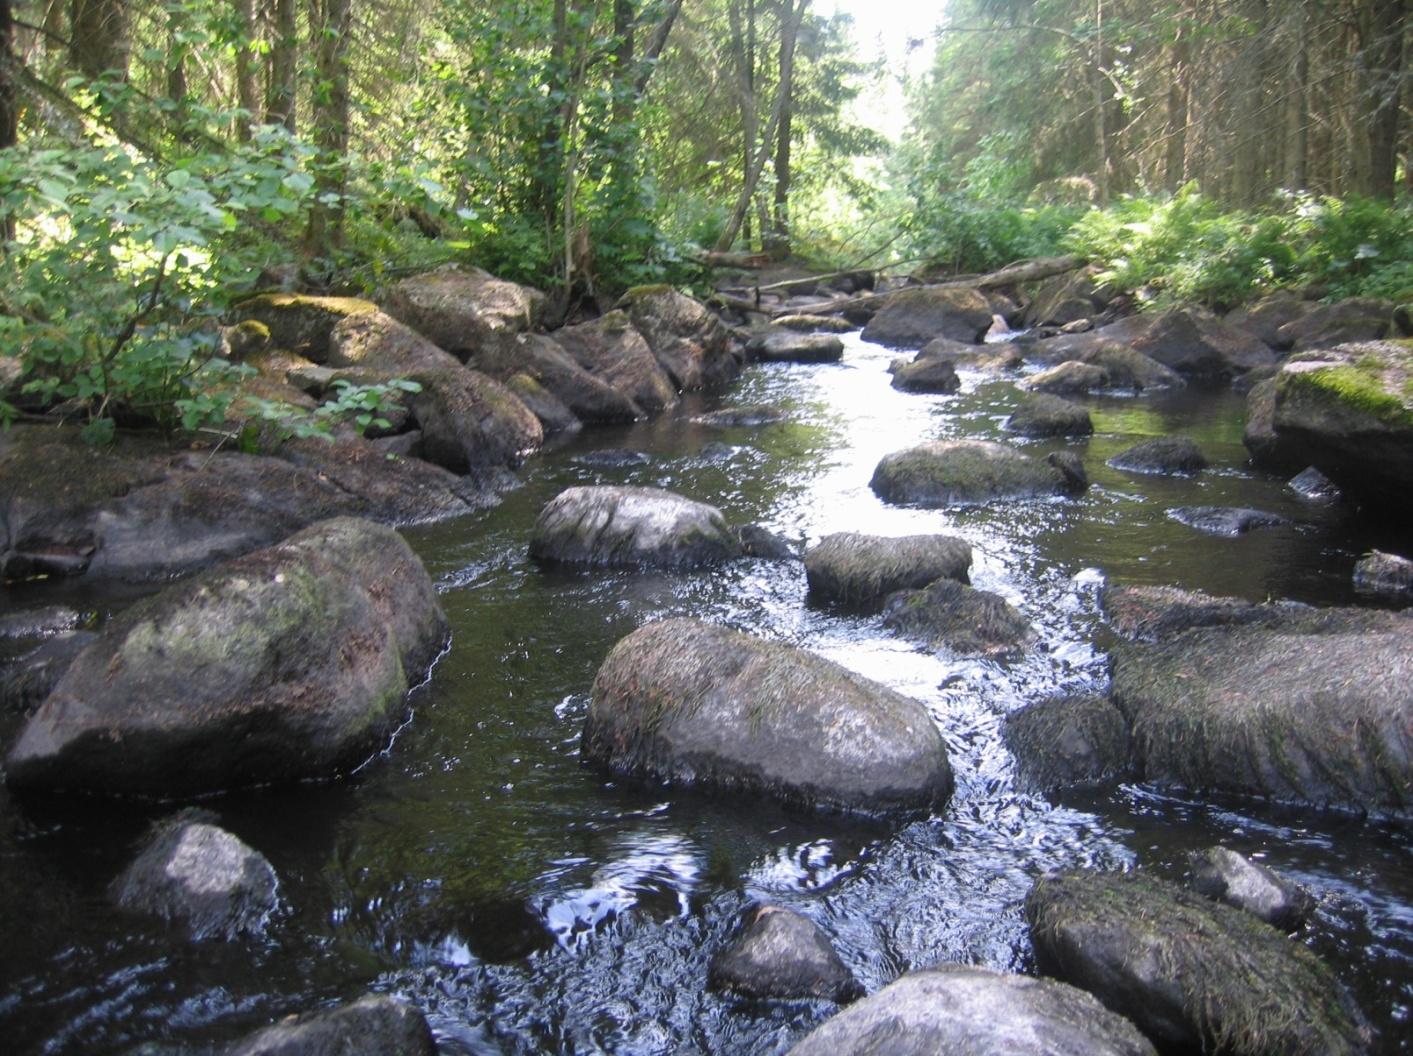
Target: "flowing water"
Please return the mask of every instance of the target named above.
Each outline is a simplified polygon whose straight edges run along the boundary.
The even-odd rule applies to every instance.
[[[753,1003],[708,992],[706,964],[752,899],[791,906],[818,922],[870,992],[910,968],[955,961],[1026,971],[1031,956],[1019,905],[1035,876],[1056,866],[1142,866],[1180,878],[1187,850],[1221,841],[1313,888],[1322,906],[1306,941],[1331,962],[1380,1031],[1380,1052],[1413,1052],[1413,840],[1400,828],[1341,815],[1175,798],[1139,786],[1051,800],[1016,793],[998,725],[1008,710],[1056,691],[1102,687],[1107,669],[1095,595],[1102,582],[1182,585],[1219,594],[1349,604],[1352,562],[1367,547],[1397,543],[1338,507],[1313,503],[1246,465],[1239,396],[1201,391],[1089,400],[1097,434],[1086,441],[1025,443],[1037,455],[1065,445],[1081,451],[1095,484],[1085,497],[939,512],[887,507],[866,486],[881,455],[927,438],[1006,438],[1000,426],[1017,396],[1012,381],[967,374],[959,396],[918,396],[889,388],[889,352],[849,336],[842,364],[754,366],[717,404],[771,403],[791,412],[787,424],[713,431],[678,418],[585,435],[534,460],[497,509],[408,533],[438,584],[455,636],[392,747],[346,781],[214,798],[206,804],[226,826],[269,857],[281,877],[282,910],[264,940],[191,947],[107,907],[104,890],[157,810],[137,805],[70,804],[21,812],[0,793],[0,1031],[8,1053],[126,1052],[154,1040],[203,1050],[277,1016],[379,989],[402,994],[426,1011],[445,1053],[780,1053],[834,1009],[822,1002]],[[808,648],[923,701],[945,736],[959,782],[943,814],[902,826],[790,812],[766,803],[618,783],[581,764],[577,747],[594,672],[614,642],[645,622],[671,615],[693,615]],[[809,608],[801,565],[744,560],[720,570],[679,574],[545,571],[525,559],[528,531],[541,505],[566,486],[597,482],[662,486],[720,506],[734,523],[760,523],[791,539],[812,542],[832,531],[958,533],[974,545],[973,583],[1008,597],[1040,630],[1041,648],[1011,665],[923,652],[885,632],[878,620]],[[1215,468],[1193,479],[1142,478],[1106,468],[1104,460],[1142,438],[1175,434],[1196,438]],[[1167,516],[1173,506],[1248,505],[1286,515],[1290,524],[1235,538],[1205,536]],[[607,464],[593,452],[611,447],[644,454],[629,464]]]

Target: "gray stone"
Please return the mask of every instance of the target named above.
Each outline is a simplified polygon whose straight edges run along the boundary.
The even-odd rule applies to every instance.
[[[1342,493],[1337,485],[1312,465],[1303,470],[1288,482],[1288,486],[1302,498],[1317,502],[1336,502],[1342,497]]]
[[[694,567],[717,564],[742,555],[741,544],[716,508],[658,488],[615,486],[570,487],[545,506],[534,527],[528,553],[539,561],[597,566],[656,567]]]
[[[1290,349],[1296,352],[1329,348],[1348,343],[1375,341],[1389,335],[1393,323],[1394,307],[1392,303],[1374,298],[1354,298],[1327,304],[1322,304],[1277,328],[1275,347]]]
[[[0,614],[0,639],[28,639],[48,637],[77,629],[84,621],[83,615],[68,606],[54,605],[41,608],[24,610]]]
[[[1309,606],[1286,601],[1257,603],[1238,598],[1220,597],[1169,586],[1122,586],[1108,585],[1100,592],[1100,604],[1107,621],[1121,636],[1134,641],[1153,641],[1165,639],[1181,631],[1197,628],[1254,624],[1271,624],[1305,615],[1313,611]]]
[[[862,988],[838,956],[823,931],[813,922],[793,911],[775,906],[760,906],[747,911],[748,921],[739,937],[712,959],[708,976],[713,987],[753,997],[784,999],[820,998],[843,1003],[863,995]]]
[[[780,408],[768,405],[743,405],[723,408],[696,416],[691,419],[694,423],[719,428],[756,427],[789,421],[789,413]]]
[[[1007,430],[1028,437],[1084,436],[1093,434],[1093,424],[1087,409],[1059,397],[1045,394],[1034,394],[1024,397],[1005,424]]]
[[[891,347],[919,349],[935,338],[942,337],[962,342],[979,343],[992,323],[992,310],[985,297],[978,290],[944,287],[922,287],[902,290],[892,294],[864,328],[862,335],[863,340]]]
[[[1231,377],[1275,362],[1276,357],[1269,345],[1260,339],[1197,310],[1180,308],[1165,312],[1155,318],[1144,333],[1131,343],[1133,349],[1183,374],[1210,377]]]
[[[1195,474],[1208,467],[1208,462],[1194,441],[1185,437],[1169,437],[1141,442],[1110,459],[1108,463],[1112,467],[1130,472],[1153,475],[1186,475]]]
[[[1012,605],[999,595],[948,579],[939,579],[921,590],[901,592],[889,598],[884,608],[884,626],[911,639],[918,640],[935,649],[945,649],[954,654],[1012,657],[1034,642],[1035,634],[1029,623]]]
[[[291,1017],[256,1032],[227,1050],[222,1056],[436,1056],[437,1045],[423,1015],[412,1006],[384,995],[368,995],[352,1003],[332,1010]]]
[[[1070,788],[1085,788],[1108,785],[1131,778],[1133,771],[1132,747],[1128,723],[1122,714],[1104,696],[1078,695],[1052,698],[1031,703],[1007,715],[1003,727],[1003,740],[1017,761],[1017,786],[1023,791],[1041,793]]]
[[[625,311],[612,311],[596,320],[555,331],[550,335],[583,368],[625,396],[645,414],[652,417],[677,405],[678,399],[672,380],[659,364],[646,340],[631,324]]]
[[[35,708],[47,697],[62,675],[77,656],[88,644],[97,638],[97,634],[89,631],[68,631],[49,637],[33,650],[8,664],[0,672],[0,708],[6,711],[27,712]]]
[[[952,340],[947,338],[936,338],[926,344],[916,355],[914,362],[920,363],[926,360],[945,362],[956,368],[995,372],[1018,368],[1025,361],[1019,345],[1009,342],[997,342],[980,345]]]
[[[935,394],[949,394],[957,392],[960,387],[960,380],[952,362],[941,358],[931,358],[901,365],[895,372],[891,384],[893,388],[908,392]]]
[[[1060,396],[1082,394],[1107,388],[1110,383],[1108,371],[1103,367],[1096,364],[1070,360],[1020,381],[1021,387],[1032,391]]]
[[[746,345],[747,357],[762,362],[826,363],[839,361],[843,355],[843,344],[840,338],[832,334],[806,333],[783,331],[753,335]]]
[[[523,372],[565,405],[580,420],[589,424],[625,423],[646,417],[647,413],[628,396],[605,380],[583,368],[558,342],[544,335],[527,333],[510,335],[494,335],[480,342],[467,360],[468,365],[494,378],[507,379]]]
[[[633,326],[641,333],[661,366],[679,391],[722,387],[739,373],[740,363],[732,352],[730,335],[718,318],[700,303],[666,286],[645,286],[631,289],[625,293],[618,307],[625,309]]]
[[[1278,291],[1248,306],[1237,308],[1227,314],[1223,319],[1228,325],[1250,333],[1274,349],[1287,349],[1290,345],[1278,334],[1281,327],[1301,318],[1315,307],[1311,303],[1303,300],[1288,291]]]
[[[1402,601],[1413,599],[1413,560],[1397,555],[1374,550],[1356,562],[1353,579],[1355,592]]]
[[[869,610],[878,610],[888,596],[897,591],[925,586],[942,577],[966,582],[972,559],[971,547],[964,539],[943,535],[918,535],[899,537],[885,537],[854,533],[834,533],[806,552],[804,562],[810,594],[813,599]]]
[[[1167,513],[1170,518],[1207,534],[1231,537],[1242,535],[1254,530],[1289,524],[1288,519],[1273,513],[1246,508],[1206,506],[1175,507]]]
[[[785,315],[773,319],[773,326],[805,333],[829,333],[840,334],[858,330],[858,326],[839,316],[807,315]]]
[[[1005,445],[984,441],[935,441],[885,456],[877,466],[869,486],[885,501],[931,507],[973,505],[1006,499],[1020,499],[1071,493],[1077,485],[1066,472]]]
[[[758,525],[745,525],[736,530],[736,534],[741,544],[743,554],[749,557],[772,561],[791,561],[799,559],[795,546],[781,536]]]
[[[441,348],[462,358],[492,335],[522,333],[543,323],[549,301],[540,291],[498,278],[478,268],[447,264],[432,271],[401,280],[387,290],[383,299],[387,312],[426,337]]]
[[[1229,849],[1218,846],[1188,853],[1188,861],[1191,886],[1201,895],[1249,912],[1267,924],[1288,931],[1300,928],[1315,910],[1315,900],[1305,888],[1281,877],[1272,870]]]

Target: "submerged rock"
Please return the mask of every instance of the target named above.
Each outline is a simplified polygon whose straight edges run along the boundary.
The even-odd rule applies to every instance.
[[[1139,443],[1109,460],[1108,464],[1112,467],[1130,472],[1154,475],[1184,475],[1195,474],[1206,468],[1209,463],[1194,441],[1185,437],[1157,438]]]
[[[1266,923],[1286,931],[1300,928],[1315,910],[1315,900],[1306,889],[1281,877],[1272,870],[1229,849],[1218,846],[1188,853],[1188,861],[1191,885],[1199,894],[1250,913]]]
[[[1130,1019],[1160,1047],[1177,1051],[1219,1051],[1240,1056],[1288,1056],[1292,1053],[1355,1054],[1368,1052],[1368,1029],[1328,968],[1307,949],[1249,915],[1140,872],[1112,873],[1068,870],[1041,877],[1026,898],[1025,910],[1038,965],[1046,972],[1089,990],[1111,1010]]]
[[[1234,537],[1259,529],[1279,526],[1289,523],[1288,519],[1278,514],[1246,508],[1206,506],[1178,507],[1168,511],[1168,517],[1206,534]]]
[[[893,388],[908,392],[936,394],[949,394],[957,392],[960,387],[960,380],[952,363],[944,358],[920,360],[902,365],[894,374],[891,384]]]
[[[35,708],[46,698],[79,653],[97,637],[97,633],[86,631],[70,631],[51,636],[36,648],[22,657],[6,665],[0,673],[0,709],[17,712],[26,712]]]
[[[466,354],[494,335],[522,333],[543,323],[548,307],[548,299],[542,292],[493,276],[479,268],[448,264],[431,271],[401,280],[388,289],[383,299],[388,313],[425,336],[441,348],[464,359]]]
[[[717,428],[755,427],[789,421],[789,413],[780,408],[768,405],[745,405],[724,408],[697,416],[691,420],[695,423]]]
[[[1312,465],[1301,472],[1288,482],[1288,486],[1304,499],[1320,502],[1331,502],[1338,501],[1342,494],[1337,485]]]
[[[402,715],[405,695],[444,647],[449,628],[422,564],[396,532],[369,522],[344,518],[320,523],[275,546],[220,565],[137,603],[113,619],[77,657],[24,728],[6,758],[6,780],[16,790],[59,789],[169,797],[330,775],[359,763],[382,745]]]
[[[1067,494],[1083,489],[1070,473],[1002,444],[985,441],[935,441],[885,456],[877,467],[869,485],[884,501],[933,507],[982,504],[990,501]]]
[[[785,332],[778,331],[755,335],[746,344],[747,357],[762,362],[826,363],[839,361],[843,355],[843,344],[839,337],[832,334]]]
[[[113,883],[110,894],[118,907],[181,924],[193,941],[216,938],[228,940],[261,933],[276,905],[277,878],[274,870],[266,858],[232,834],[191,814],[181,814],[157,826],[134,861]]]
[[[1356,562],[1353,579],[1354,587],[1357,593],[1383,597],[1404,601],[1413,599],[1413,560],[1397,555],[1374,550]]]
[[[605,566],[693,567],[716,564],[741,556],[741,544],[718,509],[663,489],[621,486],[569,487],[544,507],[533,529],[529,550],[531,558],[547,562]]]
[[[1092,434],[1094,430],[1092,421],[1087,409],[1057,396],[1042,394],[1025,396],[1004,425],[1007,430],[1029,437],[1084,436]]]
[[[1019,652],[1034,640],[1035,634],[1029,623],[1012,605],[999,595],[948,579],[939,579],[922,590],[901,592],[889,598],[884,610],[884,626],[936,649],[946,649],[959,655],[1011,656]]]
[[[330,1011],[311,1013],[290,1017],[254,1033],[225,1052],[223,1056],[436,1056],[437,1045],[422,1013],[408,1004],[385,995],[370,995]]]
[[[1020,381],[1020,386],[1031,391],[1059,396],[1082,394],[1107,388],[1110,384],[1110,377],[1106,368],[1096,364],[1070,360]]]
[[[975,289],[937,287],[906,288],[892,294],[864,328],[862,335],[863,340],[895,348],[919,349],[935,338],[941,337],[967,343],[979,344],[993,322],[991,306],[984,296]]]
[[[84,621],[82,614],[68,606],[54,605],[45,607],[0,614],[0,639],[19,639],[48,637],[77,629]]]
[[[1074,695],[1037,701],[1008,714],[1003,725],[1003,738],[1017,763],[1017,785],[1022,791],[1044,793],[1060,789],[1093,787],[1117,783],[1132,777],[1133,765],[1131,740],[1127,720],[1107,698],[1093,695]]]
[[[668,619],[639,629],[616,645],[597,673],[583,741],[584,756],[616,772],[668,782],[772,795],[788,802],[867,812],[938,810],[951,796],[953,780],[943,741],[921,704],[806,651],[691,619]]]
[[[748,557],[772,561],[792,561],[798,559],[795,546],[781,536],[759,525],[747,525],[736,529],[736,535],[740,542],[743,554]]]
[[[645,466],[651,463],[651,456],[645,452],[618,448],[612,448],[583,453],[575,457],[574,461],[581,464],[598,468],[625,468]]]
[[[831,945],[827,936],[814,922],[790,910],[774,906],[762,906],[748,910],[748,924],[734,941],[711,960],[709,976],[712,987],[753,997],[784,999],[819,998],[844,1003],[862,995],[863,990]]]
[[[1153,1047],[1129,1021],[1103,1007],[1093,996],[1067,984],[960,965],[944,965],[906,974],[878,992],[830,1018],[790,1050],[790,1056],[1032,1056],[1156,1056]]]
[[[966,582],[972,559],[971,547],[965,540],[945,535],[919,535],[900,537],[885,537],[854,533],[836,533],[828,536],[805,554],[804,562],[810,593],[813,598],[868,610],[879,608],[887,596],[896,591],[925,586],[942,577]]]

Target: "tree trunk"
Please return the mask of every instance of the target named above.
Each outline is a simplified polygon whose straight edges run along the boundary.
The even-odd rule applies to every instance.
[[[1361,166],[1363,178],[1359,189],[1370,196],[1389,199],[1394,197],[1403,57],[1403,44],[1405,9],[1404,0],[1370,0],[1365,23],[1366,30],[1361,55],[1361,77],[1358,124],[1365,130],[1368,153]]]
[[[1295,60],[1286,102],[1285,179],[1287,190],[1302,191],[1308,187],[1307,162],[1309,155],[1309,42],[1308,38],[1309,22],[1308,11],[1305,4],[1301,2],[1295,23],[1296,45]]]
[[[274,33],[270,48],[264,119],[266,123],[283,125],[292,135],[297,130],[296,97],[298,41],[296,0],[273,0]]]
[[[791,252],[791,239],[789,213],[789,199],[791,179],[791,152],[793,104],[793,83],[783,83],[782,94],[784,101],[776,137],[773,227],[767,248],[786,256]],[[785,52],[785,37],[781,36],[780,67],[782,83],[788,78],[793,82],[793,56],[788,62]]]
[[[1095,161],[1095,175],[1098,205],[1106,208],[1110,201],[1110,181],[1112,162],[1110,151],[1110,131],[1108,127],[1108,111],[1113,92],[1104,73],[1104,34],[1103,25],[1104,13],[1103,0],[1094,0],[1094,36],[1091,47],[1091,60],[1092,102],[1096,156]]]
[[[754,0],[746,0],[744,23],[738,1],[732,0],[728,7],[728,15],[731,32],[732,53],[737,76],[737,95],[741,124],[741,145],[740,160],[743,185],[748,182],[757,146],[758,124],[757,100],[755,94],[755,58],[754,54],[755,18]],[[752,241],[751,219],[748,212],[743,218],[745,238],[748,248]]]
[[[74,66],[87,78],[96,79],[106,72],[112,71],[121,80],[127,80],[129,52],[127,0],[71,0],[70,57]]]
[[[179,5],[174,5],[168,9],[167,31],[168,35],[168,46],[166,56],[166,92],[169,99],[180,105],[185,102],[188,94],[188,85],[186,73],[186,59],[187,45],[180,39],[187,25],[187,10]]]
[[[633,75],[635,40],[635,26],[636,16],[633,0],[614,0],[613,8],[614,34],[615,38],[612,117],[612,122],[616,129],[621,129],[633,120],[635,110],[632,87],[635,79]]]
[[[1168,93],[1165,138],[1164,186],[1170,191],[1175,191],[1186,182],[1187,131],[1189,118],[1190,68],[1190,48],[1185,31],[1188,27],[1186,23],[1180,27],[1171,48],[1170,72],[1171,82]]]
[[[310,0],[310,25],[315,44],[316,84],[314,94],[313,124],[315,145],[318,150],[315,203],[311,208],[307,241],[308,249],[316,255],[326,255],[342,244],[345,209],[343,198],[346,187],[346,158],[349,135],[350,102],[349,91],[348,47],[351,23],[351,0]],[[332,195],[334,200],[327,202],[317,200]]]
[[[0,152],[12,147],[18,143],[19,102],[17,89],[19,60],[13,49],[14,31],[12,0],[0,0]],[[0,215],[0,258],[4,255],[4,244],[13,241],[15,234],[14,216],[7,212]]]
[[[259,100],[256,82],[255,57],[251,49],[256,33],[253,0],[234,0],[234,11],[237,28],[236,50],[235,54],[237,98],[238,106],[245,113],[237,122],[237,136],[242,141],[249,141],[253,124],[259,117]]]

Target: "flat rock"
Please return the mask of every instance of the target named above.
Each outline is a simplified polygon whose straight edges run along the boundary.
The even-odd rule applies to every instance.
[[[1112,1011],[1128,1018],[1161,1048],[1177,1051],[1220,1051],[1241,1056],[1287,1056],[1292,1053],[1357,1054],[1369,1051],[1368,1029],[1330,971],[1309,950],[1246,913],[1139,872],[1111,873],[1070,870],[1046,875],[1036,882],[1024,905],[1039,968],[1091,992]]]
[[[388,313],[425,336],[439,347],[462,358],[492,335],[515,334],[530,330],[543,323],[549,302],[541,291],[492,276],[482,269],[448,263],[428,273],[407,277],[388,288],[382,299]]]
[[[1132,641],[1158,641],[1182,631],[1196,628],[1256,624],[1271,624],[1306,615],[1313,611],[1310,607],[1295,602],[1273,602],[1257,603],[1238,598],[1215,596],[1168,586],[1124,586],[1108,585],[1100,592],[1100,605],[1108,623],[1120,635]]]
[[[935,338],[942,337],[962,342],[979,343],[992,324],[992,313],[989,301],[976,289],[919,287],[900,290],[890,295],[884,305],[869,321],[862,333],[863,340],[895,348],[919,349]]]
[[[1056,396],[1036,393],[1024,397],[1005,424],[1007,430],[1028,437],[1085,436],[1093,433],[1093,425],[1088,409]]]
[[[964,539],[943,535],[918,535],[899,537],[884,537],[851,532],[830,534],[805,554],[804,562],[810,595],[814,599],[867,610],[878,610],[888,596],[897,591],[926,586],[936,580],[946,578],[966,582],[972,559],[971,547]]]
[[[1197,473],[1208,467],[1208,462],[1194,441],[1185,437],[1166,437],[1142,442],[1111,458],[1107,463],[1112,467],[1130,472],[1151,475],[1189,475]]]
[[[1003,444],[985,441],[934,441],[885,456],[877,466],[869,486],[887,502],[934,507],[973,505],[999,500],[1031,498],[1072,493],[1078,484],[1064,471]]]
[[[1055,981],[998,973],[985,968],[943,964],[935,968],[908,973],[876,993],[827,1020],[790,1050],[790,1056],[1049,1056],[1155,1056],[1155,1050],[1130,1022],[1110,1011],[1083,990]]]
[[[1190,885],[1199,894],[1245,911],[1272,926],[1288,931],[1301,927],[1315,910],[1315,900],[1306,889],[1280,876],[1267,867],[1227,848],[1218,846],[1188,853]]]
[[[1131,778],[1133,770],[1132,747],[1128,721],[1107,698],[1095,695],[1068,695],[1034,702],[1008,714],[1003,724],[1003,740],[1016,759],[1018,788],[1025,792],[1048,793],[1059,789],[1107,786]]]
[[[753,335],[746,343],[747,358],[762,362],[826,363],[839,361],[843,356],[844,347],[841,339],[833,334],[782,331]]]
[[[620,486],[569,487],[544,507],[533,529],[529,552],[531,557],[544,562],[602,566],[686,568],[718,564],[742,555],[740,543],[718,509],[663,489]]]
[[[1002,596],[949,579],[939,579],[921,590],[901,592],[890,597],[884,608],[884,627],[936,649],[945,649],[954,654],[1005,657],[1016,655],[1034,641],[1035,634],[1028,621]]]
[[[813,921],[793,911],[775,906],[760,906],[747,911],[747,922],[740,935],[712,959],[709,976],[712,987],[758,998],[792,999],[815,998],[845,1003],[864,993],[821,929]]]
[[[316,1012],[290,1017],[254,1033],[227,1050],[224,1056],[436,1056],[437,1046],[422,1012],[401,1001],[380,994],[367,996],[331,1011]]]
[[[921,704],[809,652],[692,619],[668,619],[639,629],[615,645],[596,676],[583,742],[584,756],[616,772],[671,783],[770,795],[790,803],[871,813],[939,810],[950,797],[954,781],[942,738]]]
[[[1234,537],[1259,529],[1274,527],[1289,523],[1287,518],[1273,513],[1246,508],[1206,506],[1175,507],[1167,513],[1170,518],[1207,534]]]

